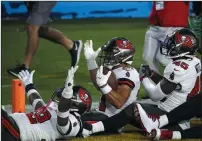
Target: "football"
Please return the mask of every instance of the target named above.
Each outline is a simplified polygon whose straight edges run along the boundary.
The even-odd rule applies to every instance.
[[[118,80],[117,82],[116,76],[113,71],[112,72],[108,80],[108,84],[112,89],[116,91],[118,88]],[[96,78],[97,70],[92,70],[94,71],[90,71],[90,76],[93,83],[97,90],[101,89],[97,86]],[[103,74],[107,74],[109,70],[107,67],[103,67]]]

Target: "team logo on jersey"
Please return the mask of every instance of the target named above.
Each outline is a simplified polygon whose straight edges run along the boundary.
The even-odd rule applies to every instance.
[[[128,72],[126,72],[126,76],[129,77],[130,77],[130,73]]]
[[[73,127],[77,126],[77,123],[75,121],[73,124]]]
[[[175,75],[173,71],[170,75],[170,79],[173,80],[174,80],[174,77]]]

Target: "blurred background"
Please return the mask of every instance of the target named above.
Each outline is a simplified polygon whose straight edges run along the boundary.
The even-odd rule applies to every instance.
[[[147,2],[144,1],[140,2],[135,2],[137,1],[131,2],[75,2],[71,1],[73,2],[58,2],[52,11],[52,15],[50,15],[54,18],[63,19],[69,19],[90,18],[147,18],[149,15],[152,6],[152,2],[151,1]],[[7,2],[2,2],[1,6],[2,12],[2,19],[21,19],[26,18],[27,12],[27,10],[24,2],[17,1]],[[190,13],[192,13],[192,6],[190,6]]]

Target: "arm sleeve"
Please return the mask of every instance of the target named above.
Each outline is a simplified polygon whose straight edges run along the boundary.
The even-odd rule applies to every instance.
[[[57,126],[56,124],[57,129],[61,135],[76,136],[80,131],[82,126],[81,125],[80,117],[79,113],[75,111],[76,112],[71,111],[73,102],[71,99],[72,98],[64,95],[66,94],[62,94],[61,100],[59,101],[57,115]],[[68,92],[73,93],[73,89],[72,91],[68,91]]]
[[[30,84],[26,86],[25,89],[27,94],[27,98],[28,98],[30,104],[32,105],[33,109],[35,109],[35,110],[45,105],[45,103],[41,97],[39,93],[35,88],[33,84]]]
[[[156,86],[154,83],[153,84],[149,78],[144,78],[146,79],[143,79],[142,83],[145,89],[150,97],[153,101],[157,101],[162,100],[165,96],[166,98],[166,94],[163,93],[161,89],[160,83],[159,82]]]

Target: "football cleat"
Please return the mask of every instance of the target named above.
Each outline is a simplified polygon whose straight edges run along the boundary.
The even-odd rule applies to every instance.
[[[151,139],[155,141],[160,140],[169,140],[173,138],[173,131],[167,130],[156,129],[152,129],[151,133],[146,135]]]
[[[73,41],[73,47],[70,51],[71,57],[71,66],[74,66],[72,67],[77,66],[78,63],[80,59],[80,55],[82,48],[82,41],[80,40],[76,40],[78,41]]]
[[[18,77],[19,72],[23,71],[21,70],[26,70],[31,71],[27,69],[24,64],[20,64],[22,65],[17,65],[15,68],[7,69],[7,72],[11,75],[17,77]]]
[[[139,121],[142,128],[146,133],[149,133],[153,130],[151,129],[155,129],[158,128],[159,124],[159,117],[154,116],[152,115],[148,115],[144,110],[140,104],[136,104],[134,112],[135,112],[135,117],[136,121]]]

